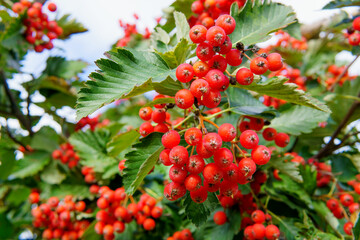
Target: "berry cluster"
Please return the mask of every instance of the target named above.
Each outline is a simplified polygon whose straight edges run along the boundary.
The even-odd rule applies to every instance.
[[[247,226],[244,231],[244,238],[250,240],[263,239],[265,238],[269,240],[275,240],[279,238],[280,236],[280,231],[278,227],[272,224],[268,224],[265,228],[264,224],[266,220],[267,222],[271,221],[271,217],[269,214],[265,214],[263,211],[259,210],[255,210],[251,215],[251,219],[254,224],[250,225]]]
[[[360,43],[360,17],[358,17],[354,19],[352,23],[352,27],[347,30],[347,33],[345,33],[345,37],[348,38],[349,44],[353,46],[358,46]]]
[[[339,67],[334,64],[329,66],[328,71],[330,77],[327,77],[325,84],[328,90],[332,88],[334,84],[339,84],[341,87],[346,80],[352,80],[356,78],[356,76],[349,76],[346,67],[344,66]]]
[[[81,119],[76,123],[75,130],[76,131],[80,130],[87,126],[93,131],[94,131],[96,127],[102,127],[107,125],[111,122],[110,121],[109,119],[104,119],[101,123],[99,120],[100,115],[97,116],[91,119],[89,116],[88,116]]]
[[[125,23],[121,20],[119,20],[119,24],[124,33],[124,36],[116,42],[116,47],[126,47],[130,42],[134,40],[140,36],[144,39],[146,39],[150,38],[151,34],[149,28],[147,27],[145,28],[145,32],[144,34],[140,34],[137,29],[137,25],[136,23],[132,24],[128,23]],[[133,15],[136,21],[140,19],[139,18],[137,14],[135,14]],[[158,20],[158,24],[160,20],[161,19]]]
[[[229,14],[231,5],[235,2],[238,4],[239,8],[243,7],[246,1],[247,0],[198,0],[193,2],[191,6],[191,11],[196,15],[189,17],[189,23],[191,27],[195,25],[202,25],[209,28],[215,25],[215,20],[222,14]]]
[[[302,51],[307,50],[308,46],[306,38],[303,35],[301,39],[302,40],[299,40],[293,37],[291,37],[289,33],[282,31],[284,30],[280,30],[275,33],[278,39],[276,43],[265,48],[266,51],[269,51],[275,48],[275,49],[280,47],[285,48],[289,48],[293,50]]]
[[[78,162],[79,162],[80,158],[75,152],[72,145],[69,143],[64,143],[60,145],[60,149],[57,149],[53,151],[52,156],[53,159],[57,159],[61,161],[63,164],[67,164],[69,168],[73,168],[73,167],[77,166]]]
[[[139,202],[135,203],[134,199],[130,196],[132,202],[126,206],[128,198],[123,187],[115,190],[111,190],[106,186],[101,187],[94,185],[89,188],[92,193],[100,195],[97,201],[97,205],[100,209],[96,215],[96,220],[98,221],[94,227],[97,234],[102,234],[105,240],[110,239],[114,239],[114,233],[122,233],[125,229],[125,224],[135,220],[138,225],[142,225],[145,230],[150,231],[154,229],[156,224],[154,219],[159,219],[162,215],[163,209],[155,204],[157,204],[157,200],[145,193],[141,195]]]
[[[171,236],[166,239],[168,240],[192,240],[194,239],[190,230],[188,229],[183,229],[182,231],[178,231],[176,232]]]
[[[81,172],[84,177],[85,182],[89,184],[94,183],[96,180],[95,173],[92,167],[84,166],[81,168]]]
[[[82,235],[85,230],[91,223],[87,220],[77,220],[76,215],[81,212],[84,212],[86,208],[86,205],[84,201],[73,201],[72,196],[68,195],[64,199],[60,201],[57,197],[51,197],[45,202],[31,209],[31,213],[34,218],[33,225],[35,228],[39,228],[43,230],[42,235],[42,239],[60,239],[64,240],[69,239],[80,239]],[[40,199],[34,192],[30,194],[29,199],[31,203],[39,203]],[[91,210],[85,211],[90,212]]]
[[[43,5],[39,2],[31,2],[27,0],[22,0],[19,2],[14,3],[12,9],[15,13],[22,14],[26,13],[26,17],[23,21],[23,23],[26,27],[25,34],[25,38],[27,42],[33,45],[36,52],[41,52],[45,49],[51,50],[54,47],[52,41],[57,38],[63,33],[63,29],[59,26],[56,21],[50,21],[47,14],[43,12]],[[55,12],[57,8],[54,3],[48,3],[48,11]]]

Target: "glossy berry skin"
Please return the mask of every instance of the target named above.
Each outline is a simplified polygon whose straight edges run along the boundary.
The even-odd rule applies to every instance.
[[[196,62],[193,66],[195,76],[199,77],[199,78],[203,77],[207,74],[210,69],[209,65],[205,62],[201,61],[197,61],[199,62]]]
[[[196,146],[196,150],[198,154],[201,158],[211,158],[209,157],[213,156],[213,151],[210,151],[206,149],[203,143],[203,141],[202,141]]]
[[[146,136],[154,131],[154,128],[150,122],[145,122],[141,124],[139,128],[139,133],[140,131],[141,136],[145,137]]]
[[[245,130],[240,136],[240,142],[243,147],[247,149],[251,149],[255,148],[258,144],[259,143],[259,139],[256,133],[252,130]]]
[[[189,159],[189,161],[187,165],[186,166],[187,171],[193,174],[198,174],[202,172],[205,166],[205,162],[202,157],[201,157],[198,155],[192,155]]]
[[[348,235],[352,235],[353,222],[352,224],[352,222],[346,222],[343,227],[344,232]]]
[[[188,152],[186,148],[182,146],[177,146],[173,148],[172,148],[169,154],[169,156],[171,163],[175,164],[173,165],[181,166],[181,167],[188,163],[188,161],[189,157]]]
[[[209,183],[214,184],[219,183],[223,177],[223,173],[221,169],[214,163],[210,163],[206,165],[203,171],[203,176],[205,180]]]
[[[169,127],[164,123],[160,123],[154,127],[154,132],[158,132],[165,133],[169,131]]]
[[[203,186],[201,187],[197,190],[193,191],[190,192],[190,196],[192,200],[196,203],[202,203],[206,201],[208,193],[207,190],[207,188]]]
[[[239,190],[238,191],[238,186],[237,182],[235,182],[227,180],[223,180],[220,184],[220,194],[224,196],[232,197],[237,194]]]
[[[227,54],[232,48],[232,43],[229,37],[230,36],[226,36],[226,38],[223,44],[218,47],[220,47],[219,54]]]
[[[252,227],[253,237],[256,239],[261,239],[265,237],[265,231],[266,233],[265,227],[264,225],[257,223],[255,223]]]
[[[145,230],[150,231],[154,229],[155,228],[155,224],[156,224],[154,220],[150,218],[146,219],[143,223],[143,226]]]
[[[194,75],[194,71],[192,66],[191,65],[187,63],[183,63],[178,66],[176,70],[176,76],[179,81],[183,83],[187,83],[187,82],[191,81]]]
[[[261,75],[265,73],[268,69],[268,63],[266,59],[262,57],[255,57],[250,63],[250,69],[254,74]]]
[[[263,128],[264,124],[264,120],[260,118],[251,118],[250,121],[250,128],[255,131],[259,131]]]
[[[203,144],[205,148],[209,151],[213,152],[221,148],[222,144],[222,140],[219,134],[215,133],[207,133],[203,138]]]
[[[340,197],[340,201],[343,206],[347,207],[350,206],[354,201],[354,197],[353,199],[352,195],[348,194],[342,194]]]
[[[258,145],[252,150],[251,155],[252,158],[254,162],[258,165],[263,165],[269,162],[270,158],[271,158],[271,154],[270,150],[266,147],[262,145]]]
[[[241,52],[239,50],[235,49],[231,49],[226,55],[226,60],[229,65],[234,66],[238,66],[242,63],[242,59]]]
[[[356,32],[354,34],[353,32],[350,36],[349,34],[348,40],[350,45],[355,46],[359,45],[360,43],[360,34]]]
[[[267,56],[266,60],[268,61],[268,67],[270,71],[276,71],[280,70],[283,66],[282,58],[280,54],[278,53],[271,53]]]
[[[337,200],[335,199],[330,199],[328,200],[327,200],[326,204],[328,208],[332,211],[333,211],[340,206],[339,205],[339,204]]]
[[[360,17],[356,17],[358,18],[355,18],[352,24],[353,28],[358,31],[360,31]]]
[[[179,145],[180,141],[180,136],[178,132],[174,130],[170,130],[162,136],[162,143],[165,148],[170,149],[171,149],[176,146]]]
[[[209,28],[206,34],[206,40],[213,46],[219,46],[224,43],[224,42],[226,38],[226,34],[224,30],[220,27],[216,26],[212,26],[214,27]]]
[[[187,177],[187,171],[182,169],[183,168],[175,165],[171,167],[169,171],[169,176],[170,178],[173,182],[182,183],[184,182],[186,177]]]
[[[196,14],[200,14],[204,11],[204,7],[202,2],[198,0],[199,1],[194,1],[191,6],[191,11]]]
[[[218,17],[216,21],[215,26],[221,27],[225,32],[227,35],[231,34],[234,30],[236,26],[236,24],[235,20],[232,16],[225,14],[224,14],[219,17]]]
[[[196,80],[192,82],[190,87],[190,91],[194,97],[199,98],[200,98],[208,93],[209,93],[210,89],[209,83],[206,80],[202,79],[196,79]]]
[[[255,210],[251,215],[251,218],[253,222],[262,224],[263,223],[265,222],[265,215],[263,211],[259,210]]]
[[[282,148],[287,146],[290,140],[289,136],[285,133],[278,133],[275,137],[275,144],[280,147],[282,147]]]
[[[265,237],[269,240],[275,240],[279,238],[280,236],[280,231],[278,227],[274,225],[270,224],[272,225],[268,225],[265,229]]]
[[[173,201],[174,201],[182,197],[186,194],[186,189],[184,185],[178,183],[172,182],[168,184],[167,184],[164,189],[164,195],[168,200]]]
[[[236,74],[236,78],[237,82],[241,85],[249,85],[253,82],[254,76],[254,75],[249,69],[245,68],[240,68]]]
[[[233,161],[233,155],[231,151],[229,149],[225,148],[220,148],[219,150],[215,151],[214,156],[214,161],[216,165],[223,169],[229,167],[230,165]]]
[[[212,69],[216,69],[222,72],[224,72],[226,70],[227,66],[227,62],[225,58],[223,56],[219,55],[214,55],[208,62],[209,67]]]
[[[224,211],[219,211],[215,213],[213,219],[216,225],[222,225],[226,223],[227,219],[226,215]]]
[[[54,12],[56,11],[57,7],[55,3],[49,3],[48,6],[49,11]]]
[[[273,128],[268,128],[264,129],[262,134],[264,139],[268,141],[270,141],[274,140],[277,134],[277,131]]]
[[[151,211],[151,216],[156,219],[156,218],[160,218],[163,212],[163,209],[160,207],[155,206]]]
[[[255,173],[256,169],[256,165],[254,161],[250,158],[244,158],[239,162],[238,167],[239,170],[241,175],[246,177],[248,178],[252,176]]]
[[[182,89],[177,92],[175,96],[175,103],[178,107],[182,109],[186,109],[190,108],[193,104],[194,102],[194,98],[190,91],[186,89]]]
[[[205,41],[206,39],[207,28],[202,25],[194,25],[190,30],[189,35],[192,42],[197,43],[201,43]]]
[[[160,108],[156,108],[152,113],[151,118],[153,122],[157,123],[161,123],[165,122],[166,118],[166,114],[165,110]]]
[[[186,130],[185,135],[184,137],[186,142],[190,145],[195,146],[200,143],[201,140],[202,142],[202,133],[200,129],[196,128],[188,128],[190,129]]]
[[[234,126],[232,124],[228,123],[225,123],[221,125],[218,130],[218,133],[224,142],[229,142],[233,140],[236,136],[236,130]]]
[[[225,75],[219,70],[214,69],[209,71],[206,76],[206,80],[211,88],[213,89],[217,89],[218,90],[222,88],[222,87],[225,83]]]
[[[120,233],[124,232],[125,228],[125,224],[121,221],[115,221],[113,225],[114,229],[115,232]]]
[[[232,163],[231,162],[230,166],[225,169],[221,169],[223,170],[223,176],[225,180],[234,181],[236,182],[238,179],[240,175],[240,171],[236,164]],[[256,169],[256,166],[255,167]]]
[[[139,114],[140,118],[144,120],[145,121],[147,121],[151,119],[151,116],[153,111],[151,107],[143,107],[145,108],[141,108],[139,111]]]
[[[218,106],[220,104],[221,100],[221,93],[217,90],[211,89],[208,94],[204,95],[202,100],[201,101],[198,99],[201,104],[204,105],[209,108],[214,108]]]
[[[202,61],[207,61],[211,59],[214,55],[213,47],[208,43],[206,42],[202,42],[204,43],[199,44],[196,49],[196,54],[198,58]]]
[[[191,192],[191,191],[195,191],[199,189],[201,186],[202,180],[200,176],[196,174],[191,174],[187,176],[184,183],[187,190]]]

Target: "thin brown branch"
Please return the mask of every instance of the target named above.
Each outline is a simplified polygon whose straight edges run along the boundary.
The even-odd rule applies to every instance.
[[[335,87],[341,80],[344,76],[348,70],[354,63],[359,57],[360,55],[359,53],[353,60],[354,61],[350,62],[342,72],[335,80],[331,87],[330,86],[329,91],[333,91]]]

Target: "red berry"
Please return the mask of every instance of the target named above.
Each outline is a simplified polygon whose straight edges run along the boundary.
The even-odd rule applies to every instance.
[[[353,213],[359,210],[360,208],[360,207],[359,203],[353,203],[347,208],[349,208],[349,212],[352,213]]]
[[[206,165],[203,171],[203,176],[205,180],[209,183],[214,184],[219,183],[223,177],[223,173],[221,169],[214,163],[210,163]]]
[[[202,61],[197,61],[199,62],[196,62],[193,66],[195,76],[199,77],[200,78],[205,76],[208,72],[210,68],[208,64],[207,63]]]
[[[214,161],[216,165],[223,169],[223,168],[228,168],[233,161],[233,155],[231,151],[229,149],[225,148],[220,148],[219,150],[215,151],[214,156]]]
[[[252,130],[245,130],[240,136],[240,142],[243,147],[247,149],[252,149],[256,147],[258,145],[259,141],[258,135]]]
[[[194,102],[194,98],[192,94],[189,90],[185,89],[182,89],[177,92],[175,96],[175,103],[178,107],[182,109],[186,109],[190,108],[193,104]]]
[[[346,222],[343,227],[344,232],[348,235],[352,235],[353,222],[352,224],[352,222]]]
[[[194,25],[190,30],[189,35],[192,42],[197,43],[201,43],[205,41],[206,39],[207,28],[202,25]]]
[[[250,123],[246,121],[242,121],[239,126],[240,133],[241,132],[246,132],[244,131],[249,130],[251,129],[250,127]]]
[[[169,171],[169,175],[170,179],[174,182],[180,183],[184,183],[185,179],[187,176],[187,171],[178,166],[175,165],[171,167]]]
[[[18,13],[19,13],[23,12],[24,8],[23,4],[19,3],[21,2],[17,2],[13,4],[12,8],[13,12]]]
[[[117,219],[120,219],[124,221],[125,220],[129,218],[129,214],[126,208],[121,206],[119,208],[118,206],[115,210],[114,215]]]
[[[252,227],[253,237],[256,239],[261,239],[265,237],[265,226],[261,224],[257,223],[255,223]]]
[[[157,123],[161,123],[165,122],[166,118],[166,114],[165,109],[160,108],[156,108],[152,113],[151,118],[153,122]]]
[[[233,163],[231,163],[230,166],[225,169],[221,169],[223,170],[223,175],[224,179],[231,181],[233,181],[237,182],[240,174],[239,168]]]
[[[191,174],[187,176],[184,183],[187,190],[191,192],[191,191],[195,191],[199,189],[201,186],[202,180],[200,176],[196,174]]]
[[[114,231],[118,233],[120,233],[124,232],[125,228],[125,224],[121,221],[115,221],[113,224]]]
[[[213,89],[217,89],[217,90],[221,89],[225,82],[225,75],[219,70],[214,69],[209,71],[206,76],[206,80],[209,84],[209,86]]]
[[[276,71],[280,70],[283,66],[282,58],[280,54],[278,53],[271,53],[267,56],[266,60],[268,61],[268,67],[270,71]]]
[[[236,49],[233,49],[229,51],[226,55],[226,60],[229,65],[234,66],[239,66],[242,62],[242,56],[240,51]]]
[[[221,125],[218,130],[218,133],[224,142],[229,142],[233,140],[236,136],[236,130],[234,126],[232,124],[228,123],[225,123]]]
[[[237,82],[241,85],[249,85],[253,82],[254,76],[252,72],[248,69],[246,68],[242,68],[238,70],[236,74],[236,78]]]
[[[194,71],[193,67],[189,64],[187,63],[183,63],[178,66],[176,70],[176,76],[179,81],[183,83],[187,83],[187,82],[191,81],[194,75]]]
[[[160,153],[159,157],[159,161],[166,166],[171,166],[172,164],[169,158],[170,149],[165,149]]]
[[[209,108],[214,108],[218,106],[220,104],[221,100],[221,95],[219,91],[217,90],[211,89],[208,94],[204,95],[202,100],[200,100],[198,99],[199,102]]]
[[[277,131],[273,128],[268,128],[264,129],[262,134],[264,139],[268,141],[270,141],[274,140],[277,134]]]
[[[150,231],[154,229],[155,227],[155,221],[153,219],[149,218],[147,219],[143,222],[143,226],[145,230]]]
[[[269,240],[275,240],[279,238],[280,236],[280,231],[278,227],[274,225],[268,225],[265,229],[265,237]]]
[[[205,148],[209,151],[213,152],[221,148],[222,144],[222,140],[219,134],[215,133],[207,133],[203,138],[203,144]]]
[[[198,58],[202,61],[207,61],[211,59],[215,53],[214,54],[213,48],[209,43],[205,42],[203,42],[198,45],[196,49],[196,54]]]
[[[285,133],[278,133],[275,137],[275,144],[278,146],[283,148],[287,146],[290,140],[289,136]]]
[[[97,205],[100,209],[104,209],[108,207],[109,207],[109,203],[104,197],[100,197],[97,201]]]
[[[353,28],[358,31],[360,31],[360,17],[358,17],[354,19],[353,24]]]
[[[182,146],[177,146],[173,148],[172,148],[169,154],[170,161],[174,164],[179,166],[183,166],[188,163],[188,161],[189,157],[188,152],[186,148]]]
[[[186,130],[185,135],[184,137],[186,142],[190,145],[194,146],[199,144],[202,140],[202,133],[200,129],[196,128],[188,128],[190,129]]]
[[[209,28],[206,35],[206,40],[213,46],[219,46],[224,43],[226,37],[226,33],[225,32],[222,28],[217,26],[212,26],[214,27]]]
[[[224,196],[232,197],[237,194],[238,190],[238,186],[237,182],[235,182],[227,180],[223,180],[220,184],[220,194]]]
[[[227,219],[226,215],[224,211],[219,211],[215,213],[213,219],[215,223],[215,224],[220,225],[222,225],[226,223]]]
[[[154,128],[150,122],[145,122],[141,124],[139,128],[139,130],[140,134],[144,137],[153,132],[154,132]]]
[[[103,228],[103,234],[106,235],[113,235],[114,231],[114,229],[112,225],[109,224],[107,225]]]
[[[190,87],[190,91],[194,97],[200,98],[208,93],[209,93],[210,89],[209,83],[203,79],[196,79],[196,80],[192,82]]]
[[[178,183],[172,182],[168,184],[167,184],[164,189],[164,195],[168,200],[173,201],[174,201],[182,197],[186,194],[186,189],[184,185]]]
[[[239,163],[239,170],[241,175],[247,177],[245,178],[249,178],[255,173],[256,169],[256,165],[254,161],[250,158],[243,158]]]
[[[180,141],[180,136],[178,132],[174,130],[170,130],[162,136],[162,143],[165,148],[170,149],[171,149],[176,146],[179,145]]]
[[[203,12],[204,8],[204,7],[201,1],[197,0],[199,1],[194,1],[191,6],[191,11],[196,14],[201,14]]]
[[[340,197],[340,201],[343,206],[347,207],[351,205],[354,201],[353,197],[351,196],[353,195],[347,194],[342,194]]]
[[[255,210],[251,215],[251,218],[253,222],[262,224],[263,223],[265,222],[265,215],[263,211],[259,210]]]
[[[156,219],[156,218],[160,218],[163,212],[163,209],[159,207],[155,206],[151,211],[151,216]]]
[[[227,66],[227,62],[225,58],[223,56],[219,55],[214,55],[208,62],[209,67],[213,69],[217,69],[222,72],[224,72],[226,70]]]
[[[268,69],[268,63],[266,59],[262,57],[255,57],[250,63],[250,69],[254,74],[261,75],[265,73]]]
[[[54,12],[56,11],[57,7],[55,3],[49,3],[48,6],[49,11]]]
[[[31,204],[38,203],[40,201],[40,197],[39,193],[35,192],[31,192],[33,193],[30,193],[29,197],[29,201]]]
[[[337,200],[335,199],[329,199],[326,204],[328,208],[332,211],[333,211],[340,206],[339,205],[339,204]]]
[[[354,189],[357,194],[360,194],[360,183],[357,183],[353,185]]]
[[[96,233],[100,235],[103,234],[103,229],[105,225],[103,222],[97,222],[94,227]]]
[[[253,226],[247,226],[244,231],[244,235],[245,239],[252,240],[256,239],[253,237]]]
[[[214,184],[210,183],[205,180],[204,181],[204,186],[207,188],[208,192],[215,192],[219,190],[220,188],[220,182]]]
[[[270,158],[271,158],[271,154],[270,150],[266,147],[262,145],[258,145],[252,150],[251,155],[252,158],[255,163],[259,165],[263,165],[269,162]]]
[[[158,95],[153,98],[153,102],[154,101],[158,99],[165,98],[165,96],[161,94]],[[167,105],[165,104],[155,104],[154,107],[157,108],[163,108]]]
[[[203,203],[205,200],[206,202],[207,196],[208,195],[207,188],[203,186],[198,189],[194,191],[192,191],[190,192],[190,196],[193,201],[197,203]]]
[[[196,146],[196,150],[198,154],[201,158],[211,158],[209,157],[213,156],[213,152],[206,149],[203,143],[203,141],[202,141]]]
[[[154,132],[158,132],[165,133],[169,131],[169,127],[164,123],[160,123],[154,127]]]
[[[145,108],[141,108],[139,111],[139,115],[141,119],[142,118],[145,121],[147,121],[151,119],[152,113],[153,111],[151,107],[143,107]]]
[[[223,44],[219,46],[220,48],[221,49],[217,52],[220,54],[227,54],[232,48],[232,43],[229,37],[230,36],[226,36],[226,38]]]
[[[355,46],[359,45],[360,43],[360,34],[356,32],[354,34],[353,32],[350,36],[349,34],[348,40],[350,45]]]
[[[236,26],[236,24],[235,20],[232,16],[225,14],[224,14],[217,18],[215,25],[220,27],[225,31],[226,35],[227,35],[231,34],[234,30]]]
[[[202,172],[205,166],[205,162],[202,157],[201,157],[198,155],[192,155],[189,159],[189,161],[187,165],[186,166],[187,171],[193,174],[198,174]]]
[[[263,128],[264,124],[264,120],[260,118],[250,118],[250,128],[255,131],[259,131]]]

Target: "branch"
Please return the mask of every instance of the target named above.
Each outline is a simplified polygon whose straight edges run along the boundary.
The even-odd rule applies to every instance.
[[[23,147],[25,148],[23,149],[28,149],[27,146],[20,141],[18,140],[12,135],[7,123],[6,123],[5,127],[7,134],[11,140],[17,144],[22,146]]]
[[[316,159],[320,159],[329,155],[335,150],[336,150],[338,146],[336,146],[334,142],[335,138],[339,135],[341,131],[347,124],[351,117],[355,111],[360,105],[360,103],[359,101],[355,101],[351,106],[349,110],[344,118],[338,127],[332,135],[330,141],[313,157]],[[359,92],[358,97],[360,97],[360,93]]]

